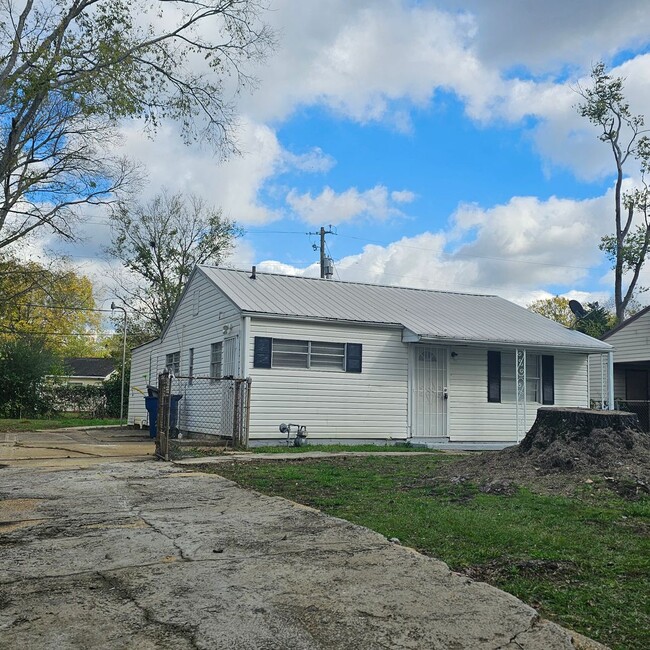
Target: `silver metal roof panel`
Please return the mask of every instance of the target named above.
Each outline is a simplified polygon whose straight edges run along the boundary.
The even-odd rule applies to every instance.
[[[248,313],[336,321],[397,325],[407,328],[425,340],[536,346],[572,349],[588,352],[605,352],[611,349],[610,345],[568,328],[497,296],[448,292],[327,280],[257,272],[254,280],[250,272],[201,265],[200,269],[241,310]]]

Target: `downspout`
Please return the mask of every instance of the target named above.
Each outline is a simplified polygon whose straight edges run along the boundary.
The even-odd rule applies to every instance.
[[[614,402],[614,362],[613,351],[609,351],[608,354],[608,410],[614,410],[615,407]]]
[[[240,361],[241,359],[241,375],[243,379],[249,377],[250,361],[250,349],[249,340],[251,325],[251,316],[244,316],[242,324],[242,335]]]

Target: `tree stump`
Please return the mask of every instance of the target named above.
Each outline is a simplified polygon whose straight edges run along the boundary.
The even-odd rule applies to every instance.
[[[520,444],[519,448],[522,453],[527,453],[534,449],[538,450],[546,449],[556,442],[564,442],[574,444],[578,443],[582,440],[586,441],[595,430],[608,430],[613,434],[633,431],[637,432],[641,431],[637,414],[628,412],[600,410],[581,408],[549,407],[538,408],[536,420],[530,430]]]

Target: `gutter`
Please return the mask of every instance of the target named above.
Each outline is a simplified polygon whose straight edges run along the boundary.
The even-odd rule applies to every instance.
[[[582,347],[567,345],[561,345],[549,343],[528,342],[522,341],[519,342],[491,340],[454,339],[430,337],[420,335],[415,335],[409,331],[411,335],[403,339],[404,342],[421,342],[438,344],[443,345],[466,345],[487,347],[491,346],[516,349],[523,347],[532,350],[555,350],[567,352],[573,352],[589,354],[602,354],[610,352],[615,348],[609,344],[603,343],[603,347]]]

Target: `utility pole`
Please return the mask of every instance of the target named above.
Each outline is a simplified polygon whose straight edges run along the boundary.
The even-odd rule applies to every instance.
[[[123,328],[123,339],[122,362],[121,384],[120,405],[120,427],[123,427],[124,397],[125,373],[126,350],[127,328],[127,313],[125,308],[117,305],[113,301],[111,304],[111,311],[120,310],[124,313]]]
[[[325,242],[325,236],[328,234],[336,234],[331,230],[331,226],[326,230],[322,225],[318,233],[309,232],[308,235],[320,235],[320,278],[324,279],[327,277],[331,277],[331,272],[328,274],[326,274],[327,258],[325,251],[326,251]],[[315,243],[312,247],[316,248]]]

